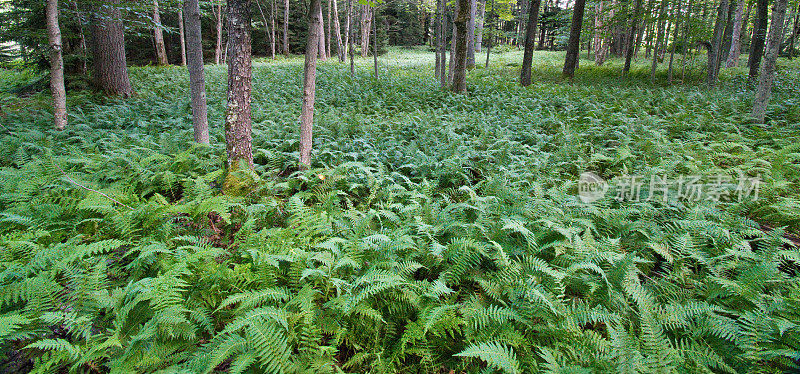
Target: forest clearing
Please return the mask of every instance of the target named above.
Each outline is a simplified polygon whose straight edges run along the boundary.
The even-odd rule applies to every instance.
[[[697,47],[655,63],[644,56],[607,55],[599,65],[595,54],[577,53],[572,75],[565,74],[569,50],[526,50],[521,41],[474,55],[473,65],[447,74],[442,45],[384,46],[386,53],[355,55],[354,49],[317,61],[317,47],[308,53],[254,57],[238,53],[249,45],[249,34],[234,35],[237,7],[230,4],[230,45],[218,64],[188,59],[188,66],[149,64],[125,67],[126,84],[94,89],[86,74],[69,73],[59,95],[54,72],[12,61],[0,71],[0,373],[789,373],[800,369],[800,59],[777,56],[761,120],[756,117],[759,81],[753,81],[746,51],[709,84],[707,51]],[[309,76],[309,53],[313,54],[315,74]],[[197,105],[201,86],[204,109]]]

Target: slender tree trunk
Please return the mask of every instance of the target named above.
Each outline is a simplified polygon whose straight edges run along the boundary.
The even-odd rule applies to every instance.
[[[626,76],[630,70],[632,58],[636,47],[635,43],[636,37],[636,33],[638,26],[638,20],[640,15],[641,9],[641,0],[634,0],[635,3],[634,8],[634,12],[633,16],[631,20],[631,25],[630,30],[628,36],[628,44],[626,50],[626,54],[625,61],[623,69],[623,76]]]
[[[54,123],[57,130],[65,130],[67,123],[66,98],[66,93],[64,81],[64,66],[62,54],[62,39],[59,24],[59,19],[58,0],[47,0],[46,7],[46,21],[48,33],[49,46],[50,68],[51,75],[50,84],[54,108]]]
[[[721,56],[725,24],[727,17],[727,13],[729,6],[728,0],[722,0],[718,8],[711,47],[708,54],[707,85],[711,87],[715,86],[717,82],[721,59]]]
[[[328,0],[326,8],[327,12],[326,26],[325,31],[325,48],[327,56],[332,56],[331,49],[332,20],[332,0]]]
[[[313,142],[313,127],[316,84],[316,64],[319,47],[321,22],[321,0],[311,0],[308,15],[308,39],[305,57],[304,70],[303,99],[301,114],[300,145],[300,164],[308,168],[311,164],[311,154]]]
[[[776,69],[776,64],[783,37],[784,20],[786,13],[788,0],[776,0],[773,7],[771,25],[768,38],[766,52],[763,63],[761,64],[758,83],[753,104],[752,115],[754,123],[764,123],[766,115],[766,108],[770,98]]]
[[[277,5],[275,0],[270,0],[271,7],[270,16],[270,34],[271,32],[270,45],[272,58],[275,59],[277,51],[277,42],[276,21]]]
[[[379,51],[378,48],[377,25],[377,6],[372,11],[373,15],[372,20],[373,44],[373,54],[374,72],[374,76],[376,80],[379,78],[378,59],[378,55]]]
[[[320,21],[318,32],[319,32],[318,53],[319,54],[318,59],[324,62],[328,58],[326,46],[325,34],[325,30],[324,19],[321,6],[320,4],[319,17],[319,23]]]
[[[335,36],[337,56],[338,56],[340,62],[345,62],[345,56],[340,27],[340,23],[338,5],[338,0],[332,0],[333,6],[333,27]]]
[[[670,57],[668,71],[668,81],[670,85],[673,83],[674,73],[673,64],[676,47],[679,36],[679,31],[681,23],[682,17],[682,13],[681,13],[683,1],[681,0],[677,0],[677,7],[675,12],[676,16],[676,21],[673,30],[672,44],[670,50]]]
[[[655,83],[656,71],[659,61],[662,41],[664,38],[664,27],[666,22],[665,15],[666,17],[667,4],[668,0],[661,0],[661,3],[657,23],[657,31],[656,40],[654,46],[650,78],[651,84]]]
[[[223,20],[222,3],[219,3],[216,8],[215,14],[216,16],[216,37],[215,60],[215,64],[220,64],[222,61],[222,53],[223,31]]]
[[[737,66],[740,55],[741,47],[741,37],[744,18],[744,10],[745,0],[740,0],[736,8],[730,49],[726,63],[726,67],[729,68]],[[749,14],[749,5],[747,13]]]
[[[248,168],[253,168],[251,124],[252,56],[251,23],[251,0],[227,0],[228,20],[227,26],[228,32],[228,85],[225,133],[229,173],[226,182],[225,190],[229,189],[234,181],[231,177],[231,173],[243,167]]]
[[[83,23],[82,21],[83,17],[82,13],[79,9],[76,1],[72,1],[71,4],[73,10],[77,15],[79,30],[79,43],[81,54],[81,58],[80,69],[81,73],[85,75],[88,74],[88,56],[89,52],[87,46]]]
[[[487,39],[488,43],[487,48],[485,66],[487,69],[489,66],[491,49],[496,39],[491,33]],[[488,16],[488,20],[485,24],[489,27],[490,31],[493,24],[488,23],[493,19],[494,11],[494,0],[492,0],[492,6]]]
[[[450,52],[448,68],[448,73],[447,80],[448,84],[452,84],[453,80],[453,70],[455,65],[456,47],[456,43],[457,27],[455,23],[453,23],[451,32],[450,41]],[[459,7],[460,1],[456,0],[454,5],[453,14],[452,22],[459,13]]]
[[[155,26],[154,29],[154,36],[156,49],[157,61],[158,65],[164,66],[169,64],[167,56],[160,17],[159,5],[157,0],[153,0],[153,21]]]
[[[270,44],[271,48],[271,53],[270,57],[275,58],[274,40],[271,33],[270,34],[270,29],[266,15],[263,11],[263,7],[261,5],[261,0],[255,0],[257,6],[261,15],[265,28],[265,33]]]
[[[522,66],[520,76],[520,84],[524,87],[531,85],[531,68],[533,55],[535,47],[535,41],[537,33],[538,16],[541,5],[541,0],[532,0],[529,9],[529,13],[526,27],[524,52]]]
[[[485,3],[481,2],[477,2],[478,10],[477,12],[478,14],[476,21],[475,49],[476,53],[480,53],[482,49],[485,18]]]
[[[754,25],[753,35],[751,41],[751,46],[750,53],[748,57],[749,77],[750,81],[755,81],[758,76],[760,63],[763,56],[768,24],[769,0],[757,0],[757,6],[756,21]]]
[[[361,56],[364,58],[368,57],[369,51],[369,45],[371,31],[372,13],[369,5],[362,5],[361,26]]]
[[[348,0],[348,20],[349,18],[348,27],[348,51],[350,63],[350,70],[351,78],[354,78],[355,72],[354,60],[355,54],[354,44],[355,42],[355,35],[353,17],[353,13],[355,9],[352,5],[352,0]]]
[[[571,80],[574,76],[575,69],[577,68],[579,57],[580,41],[580,37],[585,9],[585,0],[575,0],[573,11],[572,23],[566,54],[565,62],[562,73],[562,77],[567,78]]]
[[[790,60],[793,58],[795,46],[795,42],[797,38],[800,33],[800,5],[800,3],[795,11],[794,25],[792,29],[790,38],[789,47],[788,59]]]
[[[477,13],[477,7],[476,0],[469,0],[470,10],[469,8],[470,16],[467,26],[467,69],[472,70],[475,66],[475,55],[476,49],[475,42],[476,28],[476,24],[475,20]]]
[[[778,53],[780,52],[783,35],[784,21],[788,0],[776,0],[772,8],[772,25],[769,30],[769,35],[767,38],[767,51],[764,57],[764,61],[761,65],[758,77],[758,85],[756,88],[756,95],[753,101],[753,110],[752,115],[754,123],[763,123],[766,117],[768,100],[772,94],[772,84],[775,78],[775,66],[778,60]]]
[[[437,67],[436,76],[442,89],[446,88],[447,84],[446,69],[446,44],[445,27],[444,23],[446,4],[445,0],[437,0],[436,38],[436,49],[437,53],[436,58],[436,69]]]
[[[453,77],[451,87],[452,91],[458,93],[466,93],[466,75],[467,53],[467,44],[468,24],[470,16],[470,9],[469,0],[457,0],[457,12],[453,22],[456,28],[456,32],[454,36],[454,43],[455,47],[453,73]]]
[[[349,55],[350,50],[351,48],[350,44],[351,38],[351,24],[352,0],[347,0],[346,10],[345,29],[345,39],[344,41],[345,51],[344,55]]]
[[[118,7],[120,0],[111,0],[108,5],[97,5],[91,19],[91,31],[94,40],[93,47],[93,79],[95,87],[111,96],[131,97],[134,93],[129,80],[126,62],[124,31],[120,10]]]
[[[283,24],[283,51],[284,55],[288,57],[290,53],[288,38],[289,28],[289,20],[290,4],[290,0],[285,0],[284,5],[284,10],[283,17],[284,15]]]
[[[723,36],[723,41],[720,52],[720,68],[722,67],[723,63],[727,61],[732,43],[733,31],[734,25],[734,21],[733,17],[736,10],[737,4],[734,0],[729,0],[729,4]]]
[[[186,18],[186,31],[187,51],[186,55],[189,74],[194,133],[194,138],[197,143],[209,144],[209,129],[207,115],[207,108],[203,56],[203,52],[201,28],[201,14],[198,0],[184,0],[183,11]]]
[[[185,37],[186,39],[185,32],[184,19],[182,10],[178,10],[177,14],[178,14],[179,33],[181,53],[181,66],[186,66],[187,64],[186,46]]]
[[[693,6],[693,0],[688,0],[687,14],[684,20],[683,46],[681,66],[681,81],[685,82],[686,65],[687,57],[688,52],[690,47],[688,43],[690,32],[690,21],[692,16]]]

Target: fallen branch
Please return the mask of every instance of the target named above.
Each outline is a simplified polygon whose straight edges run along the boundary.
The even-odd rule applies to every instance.
[[[115,199],[102,192],[89,188],[77,182],[66,174],[66,172],[54,161],[52,161],[55,166],[59,169],[64,177],[70,182],[75,185],[88,191],[96,193],[110,200],[115,203],[123,206],[131,210],[134,210],[134,208]]]

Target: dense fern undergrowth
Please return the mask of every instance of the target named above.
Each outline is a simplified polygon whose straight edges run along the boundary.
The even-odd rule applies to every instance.
[[[452,372],[643,373],[775,373],[795,371],[800,363],[800,253],[794,242],[800,225],[800,65],[783,60],[767,127],[747,124],[751,96],[741,68],[724,72],[721,89],[709,90],[690,82],[702,80],[702,71],[690,65],[687,84],[666,87],[666,71],[651,85],[644,63],[624,82],[618,76],[618,60],[601,69],[585,61],[573,84],[557,81],[559,54],[538,54],[536,85],[523,89],[515,83],[518,52],[493,55],[493,67],[470,72],[468,95],[454,95],[436,88],[427,52],[394,50],[383,60],[380,81],[372,80],[366,60],[352,79],[345,64],[325,63],[320,66],[313,169],[296,171],[301,60],[255,63],[253,109],[255,172],[241,172],[239,189],[223,196],[224,137],[220,130],[226,83],[225,67],[207,68],[212,139],[211,147],[192,145],[186,73],[181,67],[130,69],[138,96],[124,101],[79,92],[69,97],[70,127],[64,132],[52,131],[47,93],[20,96],[10,93],[15,79],[25,85],[36,77],[3,71],[0,164],[0,361],[5,372],[146,373]],[[575,196],[578,176],[589,170],[611,181],[624,174],[761,176],[760,198],[733,202],[615,201],[612,195],[586,205]]]

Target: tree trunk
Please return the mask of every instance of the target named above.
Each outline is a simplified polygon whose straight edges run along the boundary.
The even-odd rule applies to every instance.
[[[201,26],[201,14],[198,0],[185,0],[183,7],[186,19],[187,62],[189,74],[194,133],[194,138],[197,143],[209,144],[209,129],[207,115],[207,108],[205,82],[204,74],[203,53]]]
[[[767,31],[769,7],[769,0],[757,0],[757,11],[751,43],[750,53],[748,57],[749,79],[754,82],[758,76],[760,63],[763,55]]]
[[[223,21],[222,2],[217,5],[215,13],[216,17],[216,37],[215,60],[215,64],[220,64],[222,61],[222,53],[223,31]]]
[[[723,40],[723,36],[729,5],[728,0],[722,0],[717,10],[717,18],[715,24],[712,42],[708,55],[707,81],[707,85],[711,87],[715,86],[717,82],[720,65]]]
[[[46,20],[49,44],[50,69],[51,75],[50,84],[54,107],[54,122],[57,130],[64,130],[67,124],[66,95],[64,80],[64,66],[62,52],[62,39],[59,24],[59,19],[58,0],[47,0],[46,7]]]
[[[477,9],[476,0],[469,0],[469,7],[470,17],[468,21],[467,28],[467,69],[472,70],[475,66],[475,56],[476,48],[475,43],[476,27],[475,18],[477,14]]]
[[[340,23],[338,7],[338,0],[332,0],[333,4],[333,27],[335,36],[337,56],[338,56],[340,62],[344,62],[345,60],[344,50],[341,33],[340,27]]]
[[[345,51],[344,55],[349,55],[351,48],[350,41],[351,43],[351,24],[352,0],[347,0],[346,12],[345,27],[345,38],[344,43]]]
[[[786,13],[788,0],[776,0],[773,7],[771,25],[766,48],[766,52],[763,63],[760,68],[758,83],[753,104],[752,115],[754,123],[764,123],[766,114],[766,107],[770,99],[772,86],[775,74],[777,61],[783,37],[784,21]]]
[[[277,51],[276,28],[276,21],[277,5],[275,0],[271,0],[270,3],[271,7],[270,12],[270,34],[271,32],[270,45],[272,58],[275,59]]]
[[[134,93],[128,77],[126,62],[124,31],[120,10],[118,7],[120,0],[112,0],[109,5],[97,5],[91,17],[91,31],[94,41],[92,50],[93,58],[93,81],[96,88],[111,96],[131,97]]]
[[[372,20],[371,13],[369,5],[362,5],[361,24],[361,55],[364,59],[368,56],[369,50],[369,45],[371,30],[371,24]]]
[[[482,49],[485,18],[485,3],[481,2],[477,2],[478,10],[477,12],[478,14],[476,21],[475,49],[476,53],[480,53]]]
[[[800,5],[800,3],[795,11],[794,25],[792,29],[790,38],[789,47],[788,59],[791,60],[794,54],[795,44],[797,38],[800,33],[800,25],[797,24],[800,23]]]
[[[326,8],[327,12],[327,16],[325,32],[325,46],[326,56],[332,56],[331,50],[332,18],[332,0],[328,0]]]
[[[270,53],[271,51],[270,57],[275,58],[275,48],[274,38],[272,34],[270,33],[270,29],[267,17],[263,11],[263,7],[261,5],[261,0],[255,0],[256,4],[259,9],[259,14],[260,12],[265,28],[265,33],[269,42],[270,46]]]
[[[355,40],[355,35],[353,17],[353,13],[355,9],[352,5],[353,0],[348,0],[348,28],[347,32],[349,41],[348,42],[348,51],[350,63],[350,70],[351,78],[354,78],[355,72],[355,66],[354,62],[355,52],[354,46]]]
[[[651,84],[655,83],[656,71],[659,61],[662,41],[664,38],[664,29],[666,21],[665,17],[667,8],[667,0],[661,0],[660,10],[659,11],[657,23],[657,31],[656,40],[654,46],[650,77]]]
[[[668,69],[668,80],[669,84],[673,84],[674,71],[673,66],[674,56],[679,35],[679,31],[681,23],[682,17],[681,13],[682,5],[682,0],[677,0],[677,8],[675,11],[676,17],[676,21],[674,25],[673,31],[672,44],[670,50],[670,57]]]
[[[225,134],[229,173],[226,182],[225,191],[230,188],[233,181],[231,173],[242,168],[253,168],[251,124],[252,56],[251,25],[251,0],[227,0],[228,14],[228,50],[227,54],[228,64],[228,84]]]
[[[179,33],[181,53],[181,66],[186,66],[187,64],[186,46],[185,39],[185,30],[183,12],[182,10],[178,10],[177,14],[178,14]]]
[[[523,61],[520,76],[520,84],[524,87],[531,85],[531,68],[533,55],[535,47],[535,41],[537,34],[538,16],[541,5],[541,0],[532,0],[532,1],[529,7],[529,13],[526,28]]]
[[[562,73],[562,77],[567,78],[571,80],[574,76],[575,69],[577,68],[579,58],[580,46],[580,37],[585,9],[585,0],[575,0],[573,11],[571,29],[566,54],[565,62]]]
[[[319,30],[321,25],[321,0],[311,0],[308,15],[308,40],[306,50],[304,67],[303,100],[301,114],[300,145],[300,164],[308,168],[311,164],[311,154],[313,142],[313,126],[315,97],[316,65],[319,46],[318,45],[321,39]]]
[[[377,25],[377,5],[373,10],[372,24],[373,40],[373,52],[374,72],[374,76],[376,80],[379,78],[378,61],[378,55],[379,51],[378,48]]]
[[[320,22],[318,31],[319,35],[318,48],[318,59],[324,61],[328,58],[326,46],[325,33],[324,17],[323,16],[321,4],[320,3],[319,18],[319,22]]]
[[[283,51],[284,55],[288,57],[290,53],[288,40],[289,24],[290,0],[285,0],[284,5],[284,10],[283,17],[284,15],[283,24]]]
[[[638,28],[637,22],[641,11],[641,0],[634,0],[635,3],[634,8],[634,12],[633,16],[631,20],[631,25],[629,33],[627,38],[628,40],[626,52],[625,61],[623,69],[623,76],[626,76],[630,70],[632,60],[635,48],[636,48],[635,42],[636,38],[636,32]]]
[[[690,30],[690,22],[692,14],[693,8],[693,0],[688,0],[688,4],[687,15],[684,19],[683,49],[682,53],[681,72],[681,81],[685,82],[686,65],[687,55],[689,50],[689,46],[687,42],[689,40]]]
[[[454,43],[455,47],[453,73],[451,88],[452,91],[458,93],[466,93],[466,74],[467,52],[467,44],[468,24],[470,16],[470,0],[457,0],[457,12],[453,22],[457,31],[454,36]]]
[[[73,10],[76,14],[79,28],[79,43],[81,54],[80,72],[85,75],[89,74],[88,73],[88,54],[89,52],[87,46],[83,23],[81,21],[83,18],[82,14],[79,9],[76,1],[72,1],[71,4]]]
[[[609,43],[605,40],[604,36],[607,32],[605,28],[606,26],[606,15],[603,10],[604,4],[602,0],[596,4],[595,21],[595,25],[594,42],[593,40],[595,64],[599,67],[603,65],[607,56],[609,47]]]
[[[154,36],[157,60],[158,65],[163,66],[169,64],[167,56],[160,17],[159,5],[157,0],[153,0],[153,14],[154,32]]]
[[[736,8],[730,49],[726,63],[726,67],[729,68],[737,66],[741,50],[741,37],[744,18],[744,10],[745,0],[740,0]],[[747,14],[749,14],[749,5]]]
[[[444,24],[446,4],[445,0],[437,0],[437,8],[436,31],[435,29],[436,37],[436,76],[442,89],[446,88],[447,84],[446,70],[446,47],[445,24]]]
[[[723,37],[723,42],[721,50],[720,62],[720,66],[722,66],[722,63],[727,61],[731,47],[732,43],[733,32],[734,26],[734,20],[733,18],[736,11],[737,3],[733,0],[729,0],[729,4]]]

